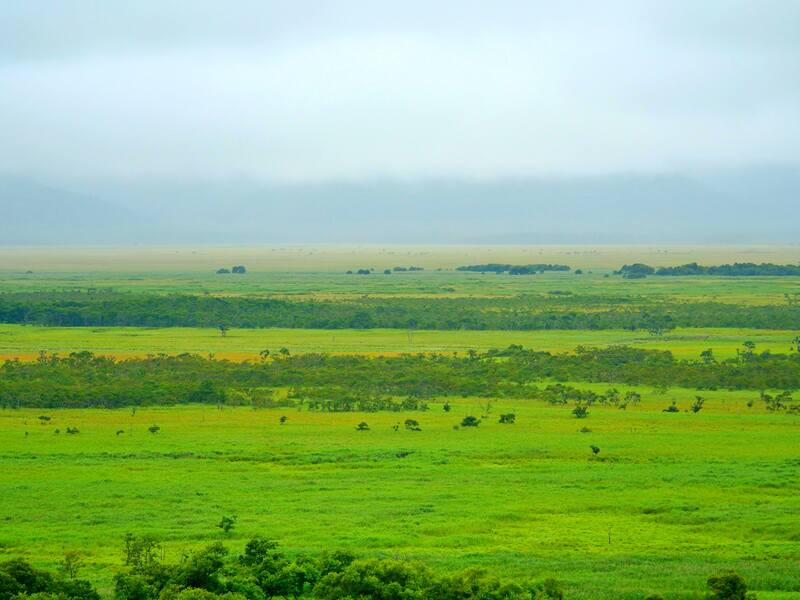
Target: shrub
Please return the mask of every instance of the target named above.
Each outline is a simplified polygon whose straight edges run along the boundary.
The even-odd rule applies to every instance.
[[[747,593],[747,586],[743,578],[732,570],[709,578],[707,584],[710,590],[708,596],[709,600],[755,600],[756,596],[752,593]]]
[[[476,427],[480,424],[481,420],[474,416],[468,415],[463,418],[461,422],[461,427]]]

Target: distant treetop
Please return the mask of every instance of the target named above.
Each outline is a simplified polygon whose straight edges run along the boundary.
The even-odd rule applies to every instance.
[[[487,272],[500,273],[508,273],[512,275],[529,275],[551,271],[571,271],[570,267],[566,265],[554,264],[537,264],[517,265],[497,263],[460,266],[455,269],[458,271],[479,272],[483,273]]]
[[[800,265],[779,265],[771,263],[739,263],[710,266],[702,266],[695,262],[677,266],[655,268],[646,264],[638,263],[622,266],[615,274],[631,279],[642,278],[648,275],[667,276],[697,276],[701,275],[712,276],[800,276]]]

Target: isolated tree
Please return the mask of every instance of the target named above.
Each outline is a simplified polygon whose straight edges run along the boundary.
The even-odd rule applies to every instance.
[[[499,423],[504,424],[514,424],[515,422],[515,418],[516,418],[514,413],[509,413],[505,414],[501,414],[499,419]]]
[[[715,361],[713,352],[714,351],[710,348],[701,352],[700,356],[702,361],[706,364],[710,364]]]
[[[229,534],[234,528],[237,520],[237,515],[224,515],[221,520],[217,525],[225,534]]]
[[[590,448],[593,454],[596,455],[600,453],[600,449],[598,446],[594,445],[590,445]]]
[[[572,413],[576,418],[581,419],[588,417],[588,410],[586,406],[578,404],[580,405],[576,405],[572,411]]]
[[[279,354],[280,354],[285,357],[289,356],[290,355],[290,351],[285,347],[281,347],[279,350]]]
[[[474,416],[468,415],[463,418],[461,422],[461,427],[476,427],[480,424],[481,420]]]
[[[283,415],[282,415],[279,420],[280,424],[284,424],[288,419],[287,416]]]
[[[691,404],[691,409],[693,413],[699,413],[702,408],[705,401],[703,397],[699,396],[695,396],[695,399],[692,405]]]
[[[707,581],[709,589],[708,600],[755,600],[756,596],[754,594],[747,591],[747,586],[743,578],[732,570],[722,574],[710,577]]]
[[[410,431],[421,431],[421,429],[418,421],[414,419],[406,419],[404,423],[405,428]]]
[[[673,400],[671,404],[666,408],[661,411],[663,412],[672,413],[676,413],[680,412],[680,409],[678,408],[675,400]]]
[[[79,570],[83,563],[80,553],[76,551],[67,551],[65,554],[60,564],[60,571],[69,579],[76,579]]]
[[[46,415],[40,415],[38,418],[40,422],[41,425],[45,425],[51,421],[51,417]]]
[[[364,432],[362,431],[367,431],[370,429],[368,424],[366,422],[362,421],[356,426],[356,430],[359,431]]]
[[[450,412],[452,407],[451,406],[449,402],[450,401],[446,401],[443,406],[444,413],[445,412]]]
[[[218,328],[219,332],[222,337],[226,337],[227,334],[230,328],[226,325],[219,325]]]
[[[154,424],[149,427],[148,426],[148,430],[151,434],[155,434],[159,432],[160,431],[160,427],[158,425]]]
[[[262,361],[266,360],[270,355],[270,351],[269,349],[265,349],[259,352],[259,356]]]

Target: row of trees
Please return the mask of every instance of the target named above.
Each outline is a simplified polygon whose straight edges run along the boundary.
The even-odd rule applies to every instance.
[[[571,402],[619,405],[639,402],[637,394],[622,395],[613,388],[602,394],[563,386],[538,387],[536,383],[543,380],[600,382],[661,387],[678,386],[699,389],[791,390],[800,388],[800,354],[784,355],[749,351],[727,360],[678,360],[668,352],[617,346],[601,349],[579,347],[574,354],[552,354],[511,346],[507,349],[461,355],[422,354],[385,357],[350,355],[305,354],[243,363],[186,355],[120,360],[79,353],[64,357],[42,354],[36,362],[6,361],[0,367],[0,407],[111,407],[184,403],[278,405],[269,389],[293,388],[288,402],[298,401],[315,410],[425,410],[425,399],[452,396],[492,397],[543,400],[556,404]],[[791,412],[800,409],[789,393],[771,401],[775,411]]]
[[[800,265],[794,265],[790,264],[782,265],[771,263],[740,263],[706,266],[694,262],[676,266],[655,268],[646,264],[638,263],[624,265],[615,273],[631,279],[643,278],[648,275],[667,276],[727,276],[731,277],[746,276],[800,276]]]
[[[571,271],[570,267],[566,265],[554,264],[542,264],[544,263],[519,265],[499,263],[484,264],[460,266],[455,269],[459,271],[486,273],[489,272],[498,274],[507,273],[513,275],[528,275],[539,274],[550,271],[562,272]]]
[[[790,329],[800,324],[800,304],[762,305],[738,305],[715,302],[655,301],[643,298],[548,293],[496,298],[393,297],[328,300],[297,300],[257,297],[140,294],[107,292],[35,292],[0,294],[0,323],[69,326],[214,327],[226,332],[231,328],[259,328],[274,327],[332,329],[349,328],[364,329],[377,328],[455,330],[593,330],[616,329],[641,330],[659,333],[678,327],[712,327]]]
[[[436,572],[421,562],[411,562],[398,559],[361,559],[346,551],[330,551],[314,556],[304,554],[292,557],[284,553],[277,542],[263,537],[255,537],[248,542],[240,555],[233,555],[225,545],[218,541],[186,556],[178,563],[166,562],[161,544],[154,537],[129,535],[125,537],[124,566],[114,577],[114,600],[284,600],[289,599],[358,600],[564,600],[563,587],[553,578],[503,580],[486,569],[473,568],[453,573]],[[99,594],[89,582],[77,578],[79,565],[74,553],[63,561],[61,572],[53,573],[38,569],[20,558],[0,563],[0,600],[100,600]],[[710,577],[707,581],[709,600],[755,600],[742,577],[731,571]],[[647,600],[660,600],[660,596],[651,594]]]

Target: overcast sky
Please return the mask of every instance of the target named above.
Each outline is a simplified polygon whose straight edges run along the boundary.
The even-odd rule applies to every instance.
[[[171,179],[244,178],[271,181],[317,181],[330,179],[574,175],[638,171],[653,172],[797,162],[800,145],[800,1],[541,2],[485,1],[226,1],[4,0],[0,6],[0,173],[59,179],[167,178]]]

